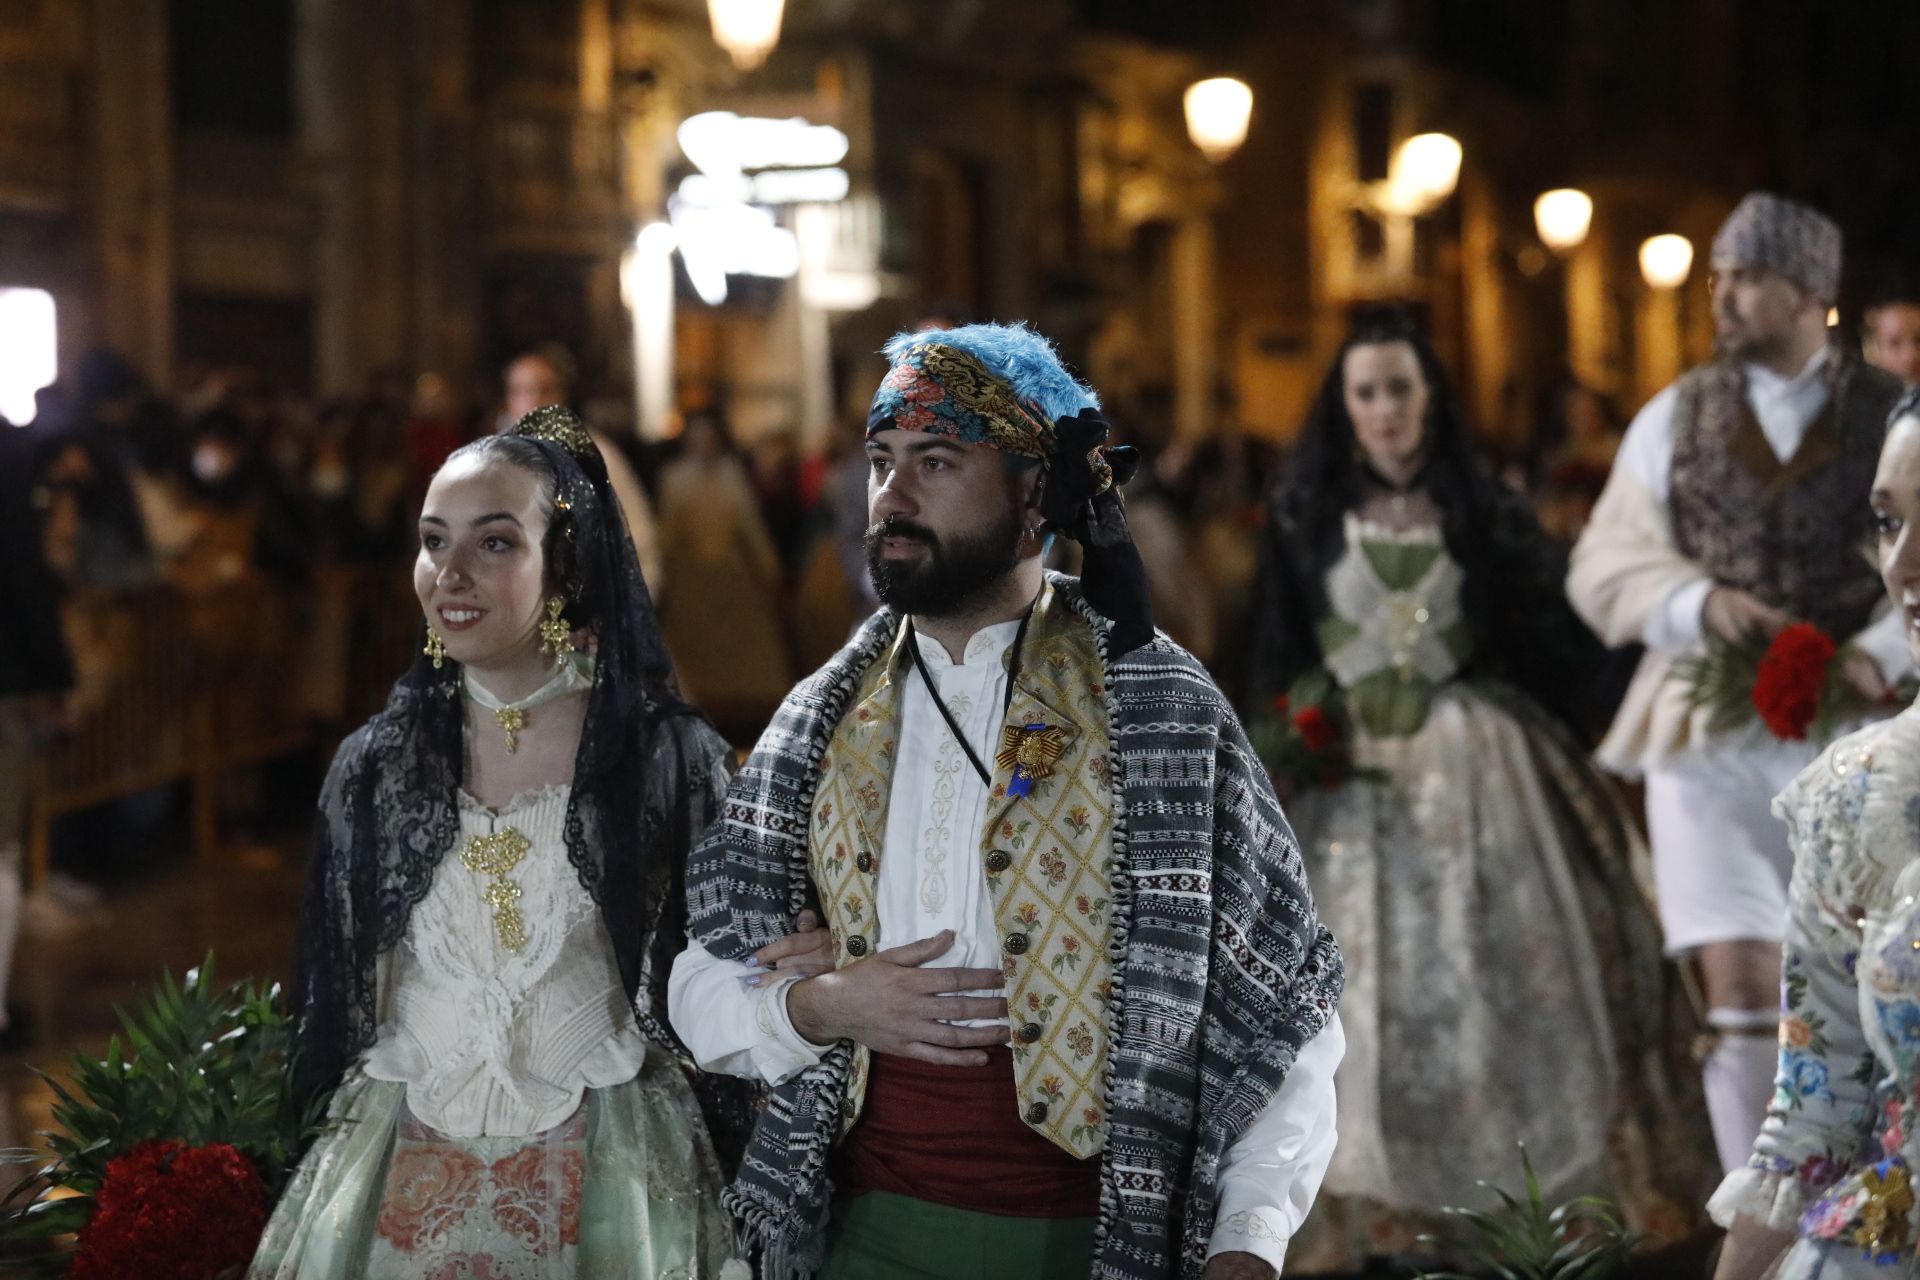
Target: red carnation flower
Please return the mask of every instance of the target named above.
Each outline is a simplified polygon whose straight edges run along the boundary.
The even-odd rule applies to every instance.
[[[1332,746],[1337,735],[1333,723],[1320,707],[1309,706],[1294,714],[1293,725],[1309,751],[1318,753]]]
[[[1287,694],[1283,693],[1275,696],[1273,703],[1274,715],[1284,717],[1290,714],[1290,699]]]
[[[77,1252],[67,1274],[70,1280],[202,1280],[247,1265],[256,1250],[267,1219],[267,1195],[257,1170],[241,1152],[226,1143],[190,1148],[177,1141],[154,1140],[142,1143],[110,1162],[91,1219],[80,1234]]]
[[[1783,740],[1803,740],[1818,714],[1830,667],[1838,651],[1834,640],[1812,624],[1798,623],[1781,630],[1761,658],[1752,695],[1753,705],[1771,732]]]

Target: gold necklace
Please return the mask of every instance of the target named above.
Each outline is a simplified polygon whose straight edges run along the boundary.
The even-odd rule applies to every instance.
[[[523,917],[516,904],[522,896],[521,887],[506,878],[520,863],[531,848],[531,842],[516,829],[508,827],[487,835],[470,837],[461,853],[461,861],[469,871],[492,878],[481,897],[493,910],[493,921],[500,944],[505,950],[518,954],[528,941]]]

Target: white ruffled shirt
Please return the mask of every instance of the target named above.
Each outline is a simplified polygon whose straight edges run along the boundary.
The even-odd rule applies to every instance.
[[[999,935],[978,854],[978,835],[986,821],[990,794],[958,745],[920,677],[909,670],[902,687],[895,770],[875,907],[891,946],[954,930],[955,943],[926,967],[1000,968]],[[1217,1219],[1209,1254],[1245,1250],[1282,1269],[1287,1244],[1306,1217],[1328,1168],[1335,1143],[1334,1073],[1345,1051],[1344,1035],[1336,1017],[1303,1051],[1268,1106],[1221,1160]],[[751,989],[744,982],[761,972],[739,962],[719,960],[695,942],[675,960],[668,999],[672,1024],[702,1069],[780,1083],[819,1061],[825,1048],[810,1044],[794,1030],[785,1006],[791,980]],[[1009,622],[982,629],[969,640],[963,662],[955,663],[940,643],[923,639],[920,652],[943,700],[983,761],[992,758],[1004,711],[1008,677],[1006,658],[1020,624]]]
[[[496,814],[461,792],[457,843],[445,854],[394,955],[388,979],[387,1017],[363,1066],[368,1077],[406,1084],[408,1107],[428,1126],[455,1137],[533,1135],[562,1122],[579,1106],[586,1089],[613,1087],[638,1076],[648,1049],[636,1023],[599,910],[580,883],[563,838],[570,788],[556,785],[522,794]],[[512,827],[532,845],[505,879],[518,886],[527,941],[517,954],[502,946],[491,906],[482,898],[492,878],[468,869],[460,856],[469,839]]]

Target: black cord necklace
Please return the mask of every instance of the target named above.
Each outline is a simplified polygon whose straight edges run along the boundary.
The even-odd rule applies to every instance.
[[[913,623],[909,620],[907,627],[907,645],[924,686],[954,739],[963,750],[984,785],[991,789],[993,776],[970,743],[952,713],[943,700],[922,656]],[[1014,639],[1008,666],[1008,677],[1003,699],[1002,720],[1010,709],[1013,692],[1019,672],[1023,643],[1033,612],[1032,605],[1022,618]]]

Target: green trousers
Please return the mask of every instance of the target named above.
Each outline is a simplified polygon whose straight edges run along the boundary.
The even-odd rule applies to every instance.
[[[883,1192],[870,1192],[836,1206],[829,1231],[828,1256],[819,1280],[1087,1280],[1093,1264],[1095,1219],[1034,1219],[982,1214]]]

